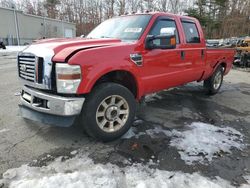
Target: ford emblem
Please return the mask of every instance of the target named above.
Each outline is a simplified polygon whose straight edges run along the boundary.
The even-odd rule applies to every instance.
[[[27,68],[25,64],[21,64],[23,65],[20,65],[20,70],[24,72],[26,72]]]

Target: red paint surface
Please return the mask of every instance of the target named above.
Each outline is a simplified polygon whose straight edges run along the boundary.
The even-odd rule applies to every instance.
[[[161,13],[154,13],[146,29],[139,40],[132,43],[128,43],[115,39],[64,39],[46,40],[39,43],[59,43],[53,47],[53,49],[56,55],[52,58],[54,62],[66,62],[70,64],[76,64],[81,65],[82,71],[82,81],[78,90],[78,94],[82,94],[89,93],[98,79],[109,72],[119,70],[130,72],[134,77],[136,81],[138,94],[137,99],[149,93],[155,92],[172,87],[180,85],[193,81],[200,81],[208,78],[219,64],[224,63],[226,66],[225,74],[227,74],[232,66],[233,58],[236,50],[231,49],[206,49],[205,40],[200,24],[196,19],[184,16],[178,16],[173,14]],[[145,39],[158,16],[165,16],[173,18],[176,22],[179,33],[180,42],[175,49],[163,49],[145,50]],[[201,39],[201,43],[197,44],[187,44],[181,22],[181,18],[187,18],[192,20],[196,23]],[[143,57],[143,66],[140,67],[135,65],[130,59],[130,55],[135,53],[140,53]],[[181,59],[181,51],[185,51],[185,59]],[[202,49],[204,52],[204,57],[202,58],[201,53]]]

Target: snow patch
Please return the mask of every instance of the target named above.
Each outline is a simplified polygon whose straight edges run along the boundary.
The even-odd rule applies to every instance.
[[[249,186],[250,184],[250,175],[246,175],[242,177],[248,182]]]
[[[6,46],[7,49],[0,49],[0,58],[5,58],[12,59],[16,58],[16,57],[18,53],[19,52],[24,50],[27,46]]]
[[[5,51],[4,49],[0,49],[0,52],[18,52],[23,50],[28,46],[6,46],[6,47]]]
[[[143,123],[143,120],[139,119],[137,119],[133,122],[133,126],[137,126]]]
[[[225,154],[230,154],[233,148],[240,150],[244,149],[245,145],[243,143],[243,135],[238,131],[230,127],[225,127],[221,128],[213,125],[199,122],[195,122],[190,125],[186,125],[184,130],[167,130],[159,126],[155,126],[154,128],[146,130],[145,132],[139,132],[136,127],[132,127],[122,138],[125,139],[129,139],[133,137],[138,138],[143,135],[148,135],[152,138],[157,138],[161,135],[165,136],[170,138],[170,146],[177,148],[182,160],[184,160],[186,164],[191,165],[195,163],[207,164],[212,161],[212,159]]]
[[[129,139],[137,135],[135,134],[137,133],[135,133],[137,129],[135,127],[131,127],[127,132],[128,133],[126,133],[120,138],[125,139]]]
[[[145,99],[146,104],[148,102],[152,102],[153,101],[162,99],[162,97],[156,93],[151,93],[153,94],[146,95],[144,101]]]
[[[129,139],[133,137],[138,138],[140,137],[138,136],[144,135],[147,133],[139,132],[138,133],[137,126],[138,126],[142,124],[143,122],[144,121],[140,119],[136,119],[133,123],[133,126],[135,127],[131,127],[127,132],[128,133],[126,133],[120,138],[125,139]]]
[[[19,168],[9,170],[3,175],[4,179],[3,180],[4,184],[12,188],[59,188],[64,187],[68,188],[85,187],[115,188],[118,187],[134,187],[138,188],[151,187],[164,187],[187,188],[231,188],[230,183],[220,178],[211,179],[204,177],[197,173],[190,174],[179,172],[172,172],[149,168],[148,166],[142,166],[142,164],[136,164],[122,168],[115,165],[109,164],[104,165],[102,164],[96,164],[88,157],[86,155],[79,157],[80,156],[62,162],[60,159],[56,160],[47,166],[41,167],[31,167],[24,165]]]
[[[74,155],[75,155],[79,152],[76,150],[73,151],[69,154]]]
[[[219,155],[232,152],[230,151],[234,148],[241,150],[244,148],[243,139],[243,135],[238,131],[230,127],[221,128],[213,125],[199,122],[195,122],[187,126],[188,130],[182,131],[184,132],[178,131],[174,131],[172,137],[170,145],[177,148],[181,157],[186,163],[186,164],[190,165],[196,162],[203,163],[201,164],[206,164],[207,162],[211,162],[213,158]]]
[[[7,132],[11,130],[7,129],[1,129],[0,132],[1,133]]]
[[[168,130],[164,130],[161,126],[156,126],[152,129],[149,129],[144,132],[139,132],[137,128],[135,127],[131,127],[128,131],[127,133],[122,136],[122,139],[129,139],[133,137],[137,138],[137,140],[140,136],[144,135],[148,135],[152,138],[156,138],[160,135],[158,134],[164,134],[164,135],[169,137],[172,136],[172,132]]]
[[[250,188],[250,175],[246,175],[242,177],[248,182],[245,184],[241,185],[241,187],[239,188]]]
[[[140,136],[145,135],[147,134],[144,132],[138,132],[137,128],[135,127],[131,127],[128,131],[128,132],[124,134],[121,138],[124,139],[129,139],[135,137],[137,140]]]
[[[165,130],[161,127],[160,126],[156,126],[152,129],[150,129],[146,130],[146,134],[150,136],[152,138],[157,138],[159,134],[163,134],[168,137],[171,137],[172,136],[172,132],[167,130]]]

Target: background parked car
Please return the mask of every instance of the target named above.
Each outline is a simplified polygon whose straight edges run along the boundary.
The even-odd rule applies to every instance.
[[[234,64],[238,66],[245,67],[250,67],[250,38],[246,38],[245,40],[241,41],[240,40],[236,48],[237,51],[237,55],[236,53]]]
[[[215,39],[208,39],[210,40],[206,40],[206,46],[209,47],[218,47],[220,43],[220,41]]]

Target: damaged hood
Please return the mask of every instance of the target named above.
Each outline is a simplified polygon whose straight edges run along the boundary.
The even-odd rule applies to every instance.
[[[116,45],[122,42],[118,39],[89,39],[79,38],[75,38],[73,39],[47,39],[39,41],[31,45],[22,51],[22,53],[31,53],[39,57],[48,58],[46,57],[50,58],[53,57],[53,61],[60,62],[64,62],[67,58],[68,57],[77,52],[85,49],[96,48],[100,47]]]
[[[23,79],[25,81],[25,85],[28,85],[37,88],[48,90],[52,88],[52,67],[53,62],[67,62],[68,58],[69,58],[75,53],[82,50],[107,46],[116,45],[120,44],[122,40],[112,39],[88,39],[77,38],[73,39],[56,39],[42,40],[29,46],[21,52],[19,53],[18,58],[18,67],[19,63],[24,64],[25,67],[30,65],[34,66],[35,74],[41,74],[42,81],[40,83],[27,81]],[[39,71],[38,65],[43,66],[43,71]],[[40,65],[39,57],[43,59],[42,64]],[[32,63],[31,61],[29,58],[32,58]],[[19,61],[20,57],[22,59]]]

